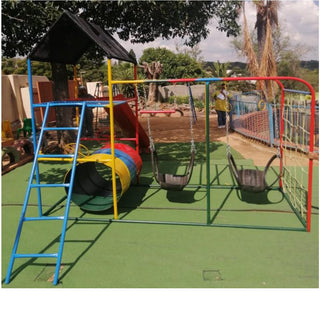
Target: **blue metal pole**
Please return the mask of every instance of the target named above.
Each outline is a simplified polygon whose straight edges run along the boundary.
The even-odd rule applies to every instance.
[[[74,154],[74,159],[73,159],[71,172],[69,188],[67,197],[63,224],[61,236],[60,241],[58,254],[53,283],[55,285],[57,285],[58,281],[60,268],[62,257],[65,239],[66,232],[71,201],[72,193],[77,162],[77,156],[78,154],[81,135],[82,128],[83,124],[86,105],[86,104],[85,100],[82,105],[80,119],[79,123],[78,132]]]
[[[269,124],[269,133],[270,143],[270,147],[273,147],[274,141],[274,134],[273,115],[273,111],[272,104],[268,103],[267,106],[268,110]],[[275,107],[275,112],[277,112],[276,105]],[[277,120],[277,117],[276,118]]]
[[[20,218],[16,235],[12,251],[8,269],[6,277],[5,282],[7,285],[10,281],[10,277],[15,259],[19,241],[20,239],[22,228],[23,223],[25,220],[25,216],[30,195],[31,187],[31,186],[33,179],[34,174],[37,167],[37,156],[39,152],[40,147],[39,143],[35,152],[35,157],[29,178],[28,186]],[[43,210],[41,209],[41,205],[39,202],[38,204],[39,210]],[[46,110],[44,118],[46,118],[47,114],[48,114],[47,110]],[[40,133],[40,139],[42,136],[43,132]],[[37,188],[39,193],[39,188]],[[41,214],[38,215],[41,216]]]
[[[240,115],[240,102],[241,102],[238,98],[238,96],[236,96],[236,104],[237,116],[239,119]]]
[[[32,70],[31,61],[28,57],[27,62],[28,72],[29,92],[30,98],[30,102],[32,125],[32,131],[34,151],[37,149],[36,125],[35,124],[34,104],[33,99],[33,91],[32,74]],[[42,203],[41,190],[39,187],[37,190],[38,201],[39,215],[40,216],[42,216]],[[35,161],[36,168],[35,166],[36,181],[38,185],[40,182],[39,171],[39,167],[37,162],[37,158],[35,157],[34,161]],[[46,116],[45,118],[44,116],[44,124],[45,122]],[[32,175],[32,180],[33,178],[34,172]],[[39,139],[39,144],[40,142],[40,137]]]

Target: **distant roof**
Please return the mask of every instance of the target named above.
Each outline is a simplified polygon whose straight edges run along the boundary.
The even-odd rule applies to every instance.
[[[80,58],[91,46],[96,45],[101,48],[109,59],[116,59],[137,64],[136,59],[129,54],[111,35],[110,33],[104,30],[97,25],[93,23],[88,22],[81,18],[65,10],[58,20],[52,25],[48,31],[36,46],[33,48],[28,57],[32,60],[48,62],[53,62],[65,64],[76,64]]]

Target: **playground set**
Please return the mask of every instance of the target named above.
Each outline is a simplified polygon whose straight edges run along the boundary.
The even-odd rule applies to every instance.
[[[200,78],[187,79],[137,80],[137,62],[113,37],[98,26],[68,12],[64,12],[28,56],[29,87],[32,88],[32,60],[52,62],[75,65],[84,52],[92,45],[98,45],[107,55],[109,99],[61,101],[34,104],[30,93],[32,116],[37,108],[45,108],[43,121],[38,139],[33,115],[32,120],[33,143],[35,147],[34,159],[5,281],[6,285],[10,282],[15,259],[20,258],[36,259],[41,258],[54,258],[56,262],[53,284],[58,284],[68,220],[108,223],[134,223],[216,227],[223,227],[302,231],[311,231],[311,208],[314,144],[315,118],[315,92],[311,85],[302,79],[290,77]],[[196,118],[190,93],[190,112],[191,146],[190,156],[184,174],[178,174],[161,172],[161,160],[158,156],[153,142],[151,122],[148,117],[149,137],[138,121],[139,116],[137,91],[138,85],[150,83],[185,83],[191,88],[193,83],[204,83],[206,101],[205,110],[206,126],[204,130],[205,142],[204,183],[190,184],[190,180],[196,161],[196,147],[192,137],[192,126]],[[212,171],[209,111],[210,84],[215,82],[254,81],[269,81],[276,84],[280,90],[280,100],[271,102],[263,101],[258,103],[258,110],[249,110],[243,115],[241,109],[249,109],[242,106],[240,101],[236,101],[233,110],[234,115],[233,128],[248,132],[249,123],[253,122],[260,130],[255,130],[258,136],[272,127],[271,144],[276,146],[276,154],[272,156],[263,169],[244,169],[233,156],[228,142],[226,156],[234,179],[232,184],[219,184],[219,177],[227,173],[221,171],[212,176]],[[150,146],[151,165],[154,178],[158,184],[148,186],[155,189],[164,189],[170,192],[180,192],[185,189],[202,190],[206,203],[202,211],[205,217],[189,221],[127,219],[127,213],[121,216],[118,211],[118,202],[133,182],[137,182],[132,192],[139,188],[139,178],[142,168],[142,162],[139,152],[141,148]],[[274,190],[280,193],[286,201],[299,222],[299,227],[270,226],[235,223],[216,223],[215,219],[218,213],[212,206],[216,189],[239,190],[244,193],[249,192],[251,199],[257,194]],[[18,253],[18,247],[24,223],[61,221],[62,228],[58,253]],[[110,120],[110,142],[91,154],[82,156],[80,152],[81,133],[86,108],[107,108]],[[47,131],[75,131],[76,139],[72,154],[41,154],[41,144]],[[46,125],[48,114],[52,108],[75,108],[81,108],[77,126],[69,127],[50,127]],[[305,84],[311,97],[310,107],[285,104],[286,90],[282,82],[288,80],[296,81]],[[58,183],[41,183],[40,163],[51,161],[72,165]],[[111,59],[133,63],[135,79],[130,80],[113,80]],[[113,85],[130,84],[135,86],[135,111],[131,110],[126,99],[122,95],[114,100]],[[62,188],[67,194],[44,213],[42,205],[43,190]],[[72,201],[85,212],[104,213],[108,210],[112,210],[113,218],[93,217],[71,217],[69,214]],[[134,142],[135,148],[115,140],[115,122],[119,122],[135,135],[123,140]],[[38,216],[27,215],[30,196],[35,190],[38,206]],[[65,201],[64,214],[58,216],[53,213],[55,207]],[[172,112],[170,111],[146,110],[140,113]],[[278,168],[270,166],[275,159],[280,159]],[[229,129],[226,125],[226,135],[229,140]],[[309,165],[300,164],[307,160]],[[271,171],[271,178],[266,175]],[[267,130],[262,124],[268,126]]]

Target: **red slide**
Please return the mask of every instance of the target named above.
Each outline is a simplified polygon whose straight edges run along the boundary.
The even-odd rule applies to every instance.
[[[136,123],[136,118],[128,103],[125,102],[121,104],[114,107],[114,117],[115,121],[121,128],[128,137],[133,138],[135,137]],[[140,148],[147,148],[149,145],[149,139],[145,131],[139,122],[138,124],[139,140],[139,144]],[[124,102],[125,98],[123,95],[118,95],[114,97],[114,101],[119,100]],[[109,113],[109,108],[108,111]]]

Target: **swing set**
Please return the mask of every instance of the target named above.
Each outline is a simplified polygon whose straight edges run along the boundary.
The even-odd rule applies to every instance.
[[[206,126],[205,131],[206,157],[206,184],[197,187],[206,188],[207,206],[207,223],[199,225],[216,226],[270,229],[303,230],[310,231],[311,223],[312,165],[313,167],[314,141],[313,135],[314,131],[315,94],[311,85],[302,79],[291,77],[282,77],[257,77],[235,78],[214,78],[153,80],[158,82],[173,83],[184,82],[205,83],[206,109]],[[277,84],[281,91],[279,103],[274,98],[273,104],[259,101],[258,112],[263,112],[266,106],[272,109],[273,119],[269,122],[276,127],[276,134],[279,140],[275,154],[271,156],[266,165],[263,169],[240,169],[232,155],[229,140],[228,124],[226,128],[227,144],[227,159],[230,171],[237,185],[219,186],[212,186],[210,180],[210,158],[209,103],[209,87],[210,83],[218,81],[230,82],[235,81],[254,81],[272,81]],[[237,189],[251,193],[253,198],[256,193],[267,192],[271,190],[278,190],[285,199],[302,224],[302,228],[226,224],[213,223],[211,216],[211,195],[214,188]],[[290,122],[284,111],[289,107],[285,105],[285,92],[282,82],[287,80],[297,81],[306,85],[310,91],[311,101],[311,106],[308,111],[309,122],[304,130],[308,130],[309,139],[302,147],[291,145],[290,149],[295,151],[294,158],[308,160],[308,165],[297,162],[294,172],[286,168],[288,159],[288,140],[292,144],[294,139],[286,128],[295,124],[284,124]],[[153,141],[150,122],[148,122],[149,135],[154,178],[161,188],[169,191],[174,190],[180,191],[187,187],[190,180],[193,168],[196,162],[192,151],[189,165],[185,175],[176,176],[159,172],[159,163]],[[273,171],[274,176],[272,182],[267,181],[267,174],[271,169],[273,162],[279,159],[278,172]],[[139,84],[141,80],[136,81],[115,81],[115,83],[128,83]],[[150,109],[148,112],[153,113],[158,112]],[[152,80],[145,80],[146,84]],[[193,225],[193,223],[181,223]]]

